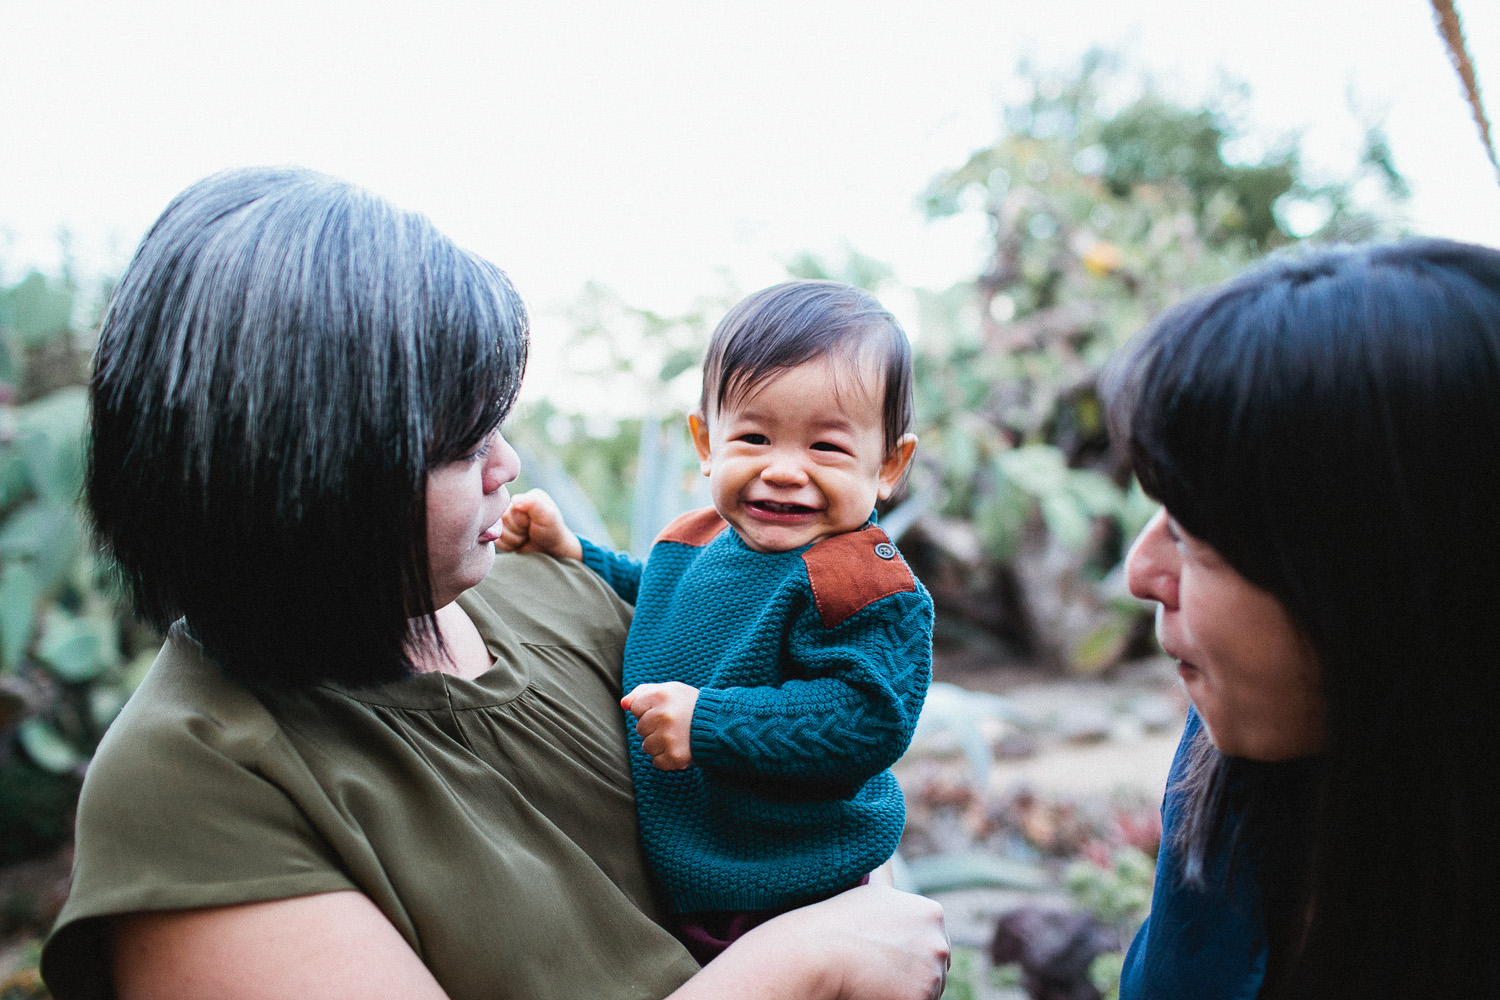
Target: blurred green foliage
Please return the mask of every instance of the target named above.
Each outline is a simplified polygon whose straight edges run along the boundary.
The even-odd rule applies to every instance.
[[[634,308],[606,288],[590,283],[567,314],[570,334],[564,350],[570,376],[587,383],[598,397],[628,400],[636,416],[613,420],[565,413],[547,399],[521,406],[506,426],[506,434],[523,456],[521,488],[542,487],[554,496],[572,528],[595,543],[628,550],[643,558],[656,535],[677,513],[710,503],[687,432],[686,414],[698,405],[700,368],[711,330],[710,318],[726,311],[738,296],[729,287],[702,298],[678,315]]]
[[[900,541],[939,604],[938,641],[1002,641],[1013,654],[1074,672],[1095,673],[1150,645],[1146,616],[1124,587],[1120,565],[1127,544],[1154,510],[1110,445],[1096,380],[1108,357],[1156,313],[1184,296],[1227,279],[1270,251],[1288,252],[1297,243],[1359,240],[1395,234],[1396,208],[1407,192],[1380,129],[1369,125],[1361,155],[1346,177],[1313,178],[1293,137],[1266,145],[1236,120],[1232,90],[1199,104],[1175,102],[1107,54],[1095,52],[1064,73],[1024,68],[1031,94],[1007,110],[998,140],[933,179],[920,200],[930,216],[978,215],[989,225],[989,249],[975,276],[939,289],[900,289],[890,266],[854,251],[838,263],[803,254],[787,264],[791,276],[841,280],[915,304],[916,387],[920,444],[908,489],[922,511]],[[733,295],[670,318],[633,308],[591,285],[571,317],[578,355],[592,360],[574,369],[607,392],[628,392],[654,416],[676,422],[694,396],[709,316],[723,313]],[[692,455],[680,453],[668,477],[635,420],[600,428],[545,408],[534,408],[513,430],[532,454],[554,459],[601,505],[610,535],[639,551],[641,492],[668,489],[682,499],[681,477],[693,475]],[[644,467],[653,471],[649,484],[634,479]]]
[[[41,853],[65,841],[70,832],[67,820],[82,772],[104,729],[119,710],[155,650],[155,639],[124,619],[110,575],[91,545],[78,505],[83,475],[90,337],[75,328],[79,290],[70,276],[52,280],[34,272],[0,291],[0,864]]]
[[[1156,862],[1136,847],[1118,847],[1106,866],[1082,858],[1070,864],[1064,874],[1065,886],[1076,904],[1119,932],[1119,941],[1129,944],[1150,910]],[[1089,967],[1090,980],[1105,1000],[1115,1000],[1118,996],[1125,955],[1117,950],[1096,955]]]
[[[941,499],[907,544],[944,612],[990,629],[1025,654],[1073,671],[1095,672],[1143,644],[1144,617],[1124,589],[1120,566],[1125,547],[1153,510],[1110,445],[1096,380],[1107,358],[1157,312],[1193,291],[1221,282],[1266,253],[1304,241],[1349,241],[1393,233],[1394,206],[1407,194],[1379,128],[1370,127],[1358,165],[1348,177],[1314,182],[1303,167],[1295,138],[1245,160],[1232,154],[1249,147],[1222,99],[1199,106],[1180,105],[1122,70],[1112,56],[1093,52],[1071,73],[1030,72],[1031,97],[1006,111],[1001,138],[934,179],[922,199],[931,217],[979,212],[988,218],[992,248],[978,276],[940,291],[917,291],[921,317],[917,377],[922,463],[913,485]]]
[[[951,961],[941,1000],[985,1000],[992,997],[1018,998],[1027,996],[1022,989],[1020,968],[1015,965],[991,966],[981,949],[970,946],[954,945],[951,951]]]
[[[1070,865],[1064,875],[1065,885],[1073,899],[1100,921],[1119,929],[1122,940],[1129,941],[1149,911],[1155,875],[1155,861],[1137,848],[1127,846],[1116,849],[1108,865],[1103,866],[1090,860],[1077,860]]]

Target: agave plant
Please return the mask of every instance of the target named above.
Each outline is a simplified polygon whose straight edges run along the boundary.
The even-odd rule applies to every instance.
[[[71,798],[36,791],[58,786],[48,775],[75,786],[94,748],[157,650],[156,639],[127,619],[110,575],[91,542],[79,509],[88,396],[81,383],[86,372],[87,338],[72,327],[74,287],[33,275],[0,293],[0,445],[0,769],[6,773],[4,787],[26,804],[47,800],[60,815],[38,815],[35,808],[0,808],[7,857],[43,850],[49,838],[66,837]]]

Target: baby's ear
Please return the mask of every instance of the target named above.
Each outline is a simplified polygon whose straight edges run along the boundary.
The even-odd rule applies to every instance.
[[[880,500],[888,499],[899,484],[910,464],[917,442],[916,434],[908,433],[901,436],[882,462],[879,477],[879,483],[877,495]]]
[[[712,464],[710,439],[707,418],[700,412],[694,412],[687,415],[691,437],[700,460],[700,469],[703,475],[707,476],[711,473]]]

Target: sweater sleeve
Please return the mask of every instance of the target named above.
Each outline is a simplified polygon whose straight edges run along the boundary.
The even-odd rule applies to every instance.
[[[701,689],[692,721],[691,750],[697,765],[733,775],[807,782],[863,782],[893,764],[908,747],[930,681],[933,604],[924,589],[887,596],[834,627],[826,627],[811,603],[799,613],[790,637],[791,678],[775,686],[707,688]]]
[[[621,599],[632,605],[636,603],[643,566],[644,565],[625,553],[608,551],[580,537],[584,564],[606,582]]]

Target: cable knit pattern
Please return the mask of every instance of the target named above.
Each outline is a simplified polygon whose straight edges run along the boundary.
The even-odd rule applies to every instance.
[[[651,870],[674,911],[774,909],[823,896],[853,884],[891,856],[904,825],[904,802],[889,767],[908,746],[930,678],[933,602],[897,554],[885,560],[875,551],[886,535],[867,526],[863,542],[820,549],[849,535],[786,553],[756,554],[730,529],[701,546],[659,539],[643,572],[631,573],[629,559],[585,543],[585,561],[623,596],[634,586],[637,610],[626,645],[623,688],[674,679],[700,688],[692,729],[693,768],[672,772],[658,771],[641,749],[631,716],[627,725],[643,846]],[[836,590],[856,612],[826,626],[809,577],[810,564],[823,591]],[[897,566],[906,584],[890,593]],[[874,596],[865,603],[857,599],[862,587]]]

